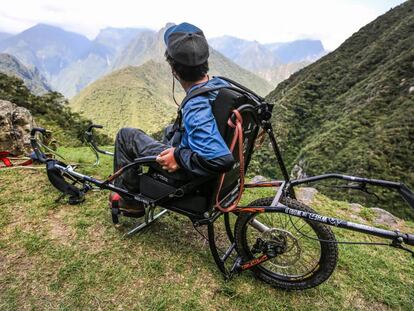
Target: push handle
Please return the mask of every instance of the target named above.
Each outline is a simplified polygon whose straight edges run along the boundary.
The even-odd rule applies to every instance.
[[[414,246],[414,234],[407,234],[407,236],[405,242],[408,245]]]
[[[41,134],[46,135],[47,132],[46,129],[38,127],[34,127],[33,129],[32,127],[30,134],[32,139],[33,138],[34,138],[37,132],[40,132]]]
[[[92,124],[87,128],[87,132],[91,132],[93,128],[102,129],[103,127],[102,125]]]
[[[47,133],[46,129],[38,127],[34,127],[36,128],[32,128],[30,134],[30,143],[34,152],[36,156],[36,160],[41,161],[39,162],[44,163],[47,161],[47,157],[45,155],[40,149],[40,147],[38,142],[35,136],[37,132],[41,133],[42,135],[46,135]]]
[[[98,129],[102,129],[104,127],[101,125],[95,124],[90,124],[85,132],[85,139],[90,145],[90,146],[95,153],[95,154],[97,158],[97,162],[95,163],[99,163],[99,158],[97,153],[99,153],[112,156],[114,155],[113,153],[99,148],[99,147],[96,143],[93,136],[93,132],[92,132],[94,128]]]

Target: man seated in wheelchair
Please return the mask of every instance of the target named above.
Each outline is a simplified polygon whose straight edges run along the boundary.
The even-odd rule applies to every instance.
[[[217,90],[194,96],[188,100],[182,110],[180,119],[174,125],[167,128],[162,142],[155,140],[139,129],[131,128],[123,128],[117,134],[115,144],[114,171],[132,162],[137,158],[147,156],[157,156],[157,161],[167,175],[180,179],[187,178],[187,180],[201,176],[212,175],[227,171],[233,166],[234,160],[231,152],[220,134],[216,121],[213,115],[211,103],[216,99],[218,91]],[[229,85],[229,83],[219,78],[209,78],[208,73],[209,68],[208,64],[209,50],[207,41],[202,31],[195,26],[187,23],[183,23],[167,29],[164,36],[166,47],[165,57],[171,68],[173,75],[180,83],[187,95],[192,94],[201,88],[215,88]],[[119,187],[127,188],[131,192],[139,193],[139,179],[136,171],[130,170],[121,175],[114,183]],[[120,208],[139,216],[144,214],[144,209],[139,203],[120,197],[116,194],[111,194],[111,200],[119,200]]]

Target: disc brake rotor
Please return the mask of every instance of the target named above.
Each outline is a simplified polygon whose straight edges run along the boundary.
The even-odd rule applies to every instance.
[[[270,243],[282,243],[283,249],[282,253],[275,257],[268,262],[276,266],[284,268],[294,265],[300,259],[302,251],[300,244],[296,237],[288,231],[282,229],[276,228],[270,228],[262,233],[262,237],[265,242]]]

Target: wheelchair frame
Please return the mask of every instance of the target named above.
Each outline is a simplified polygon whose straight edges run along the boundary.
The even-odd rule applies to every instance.
[[[139,193],[132,193],[125,189],[117,187],[111,183],[115,179],[127,170],[140,166],[147,166],[157,161],[155,156],[138,158],[133,162],[123,167],[103,181],[78,172],[70,165],[64,166],[57,162],[53,163],[53,167],[59,170],[62,176],[68,177],[75,183],[82,184],[81,193],[85,194],[95,186],[115,192],[144,204],[145,208],[144,222],[135,227],[126,234],[130,236],[139,232],[150,225],[169,211],[177,212],[190,218],[195,228],[207,224],[209,246],[213,257],[216,264],[226,279],[241,271],[250,269],[272,258],[265,254],[248,262],[242,262],[241,257],[237,256],[229,269],[224,265],[236,249],[233,230],[230,221],[229,213],[223,212],[212,207],[209,211],[201,215],[171,207],[164,208],[159,213],[154,214],[156,207],[173,199],[184,195],[183,187],[190,191],[208,180],[208,178],[200,178],[185,185],[158,199],[151,199]],[[296,180],[291,180],[284,163],[269,119],[267,104],[260,103],[256,109],[262,114],[261,126],[268,135],[284,179],[245,184],[244,188],[272,187],[277,189],[272,204],[268,206],[239,206],[231,212],[235,214],[244,213],[282,213],[327,225],[359,232],[391,240],[390,246],[410,252],[414,257],[414,252],[410,249],[403,246],[403,244],[414,245],[414,235],[397,231],[387,230],[308,212],[292,209],[279,202],[282,196],[295,198],[294,187],[308,183],[328,179],[340,179],[359,183],[363,185],[368,184],[397,190],[410,206],[414,209],[414,193],[401,183],[336,174],[327,174]],[[224,227],[230,245],[221,257],[216,242],[214,223],[223,215],[224,217]],[[35,133],[47,133],[43,128],[33,128],[31,132],[31,145],[39,161],[43,163],[54,160],[47,159],[41,151]],[[98,125],[91,125],[86,132],[87,141],[94,151],[97,158],[96,164],[100,162],[98,152],[109,156],[113,154],[98,147],[94,141],[92,132],[93,128],[102,128]],[[258,221],[254,220],[250,225],[262,233],[270,228]],[[230,196],[229,203],[237,192],[238,186]]]
[[[280,151],[270,121],[272,113],[273,105],[266,102],[263,98],[236,82],[220,76],[233,86],[227,88],[244,93],[251,102],[238,107],[232,112],[228,121],[229,125],[236,128],[236,119],[241,116],[242,109],[250,110],[253,114],[256,122],[268,136],[282,174],[283,179],[247,184],[243,184],[245,172],[242,168],[244,164],[243,155],[239,156],[241,171],[239,182],[234,189],[218,202],[209,207],[208,211],[201,215],[192,213],[183,209],[167,206],[154,216],[155,207],[166,204],[170,200],[181,197],[195,189],[210,179],[206,177],[191,181],[158,199],[151,199],[139,193],[131,193],[127,190],[115,186],[111,182],[127,170],[140,166],[148,166],[156,162],[156,156],[140,158],[123,167],[103,181],[94,178],[75,171],[73,167],[47,158],[41,151],[36,138],[37,131],[45,135],[45,129],[35,127],[31,131],[31,144],[38,160],[47,164],[48,171],[51,168],[59,171],[63,182],[63,175],[73,181],[72,188],[75,183],[82,183],[82,188],[77,190],[83,195],[95,186],[112,191],[142,203],[145,207],[145,213],[144,222],[129,231],[126,235],[132,235],[139,232],[151,224],[170,210],[187,216],[192,222],[196,230],[198,226],[207,225],[209,246],[213,257],[216,264],[226,279],[244,270],[248,270],[276,256],[275,254],[265,253],[244,263],[239,253],[229,269],[224,265],[236,249],[234,234],[230,221],[229,212],[239,215],[243,213],[282,213],[314,222],[318,222],[327,225],[359,232],[391,240],[390,246],[409,252],[414,258],[414,251],[402,245],[405,244],[414,246],[414,234],[405,233],[377,228],[348,221],[290,208],[280,202],[282,197],[289,197],[295,199],[294,187],[300,185],[327,179],[339,179],[358,183],[364,187],[368,184],[396,190],[409,205],[414,209],[414,193],[402,183],[336,174],[325,174],[302,179],[291,180]],[[243,188],[271,187],[277,188],[274,197],[270,206],[238,206],[238,201],[243,191]],[[224,218],[224,227],[230,245],[221,257],[219,251],[216,243],[214,224],[223,214]],[[113,153],[100,149],[95,142],[93,135],[93,128],[103,128],[99,125],[90,125],[85,133],[85,138],[95,154],[96,158],[95,165],[99,164],[99,153],[112,156]],[[249,224],[262,233],[270,229],[255,219]],[[239,143],[239,154],[244,152],[243,131]],[[53,183],[50,177],[49,178],[54,186],[62,191],[59,186]],[[113,220],[117,220],[118,215],[112,214]],[[220,194],[221,183],[217,190]],[[247,163],[251,156],[250,152],[247,159]],[[237,128],[233,134],[236,138]],[[257,133],[253,139],[257,139]],[[231,208],[225,208],[231,204]]]

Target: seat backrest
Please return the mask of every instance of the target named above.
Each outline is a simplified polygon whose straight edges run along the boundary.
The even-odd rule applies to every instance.
[[[255,142],[259,129],[259,123],[256,110],[254,109],[257,104],[245,92],[239,92],[234,89],[223,88],[219,92],[215,100],[212,105],[212,109],[219,131],[227,145],[230,146],[235,130],[227,124],[228,120],[232,115],[233,109],[238,109],[242,117],[243,139],[243,148],[244,172],[245,174],[253,152]],[[221,188],[219,196],[220,200],[227,197],[222,206],[230,205],[237,196],[240,183],[240,158],[237,144],[233,151],[233,156],[236,161],[231,170],[226,173],[223,184]],[[215,202],[219,184],[219,179],[212,186],[212,202]]]

